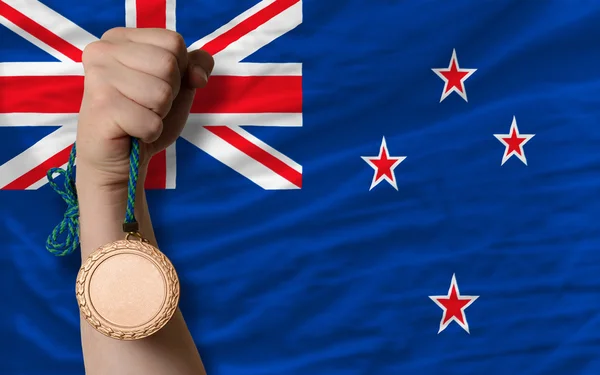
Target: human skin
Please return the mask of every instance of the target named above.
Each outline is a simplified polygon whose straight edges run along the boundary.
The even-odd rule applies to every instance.
[[[163,150],[177,139],[187,119],[196,90],[205,87],[215,61],[204,51],[187,52],[183,39],[175,32],[162,29],[144,29],[114,28],[105,33],[99,41],[91,44],[84,50],[83,63],[85,74],[84,94],[80,111],[77,133],[77,156],[76,185],[80,210],[80,237],[82,262],[99,246],[125,238],[122,227],[126,208],[129,167],[130,137],[140,138],[140,166],[135,211],[141,234],[153,245],[158,246],[153,230],[143,186],[149,161],[153,155]],[[81,338],[86,375],[110,375],[194,375],[206,374],[199,354],[179,308],[168,324],[155,334],[140,340],[122,341],[107,337],[96,331],[81,317]]]

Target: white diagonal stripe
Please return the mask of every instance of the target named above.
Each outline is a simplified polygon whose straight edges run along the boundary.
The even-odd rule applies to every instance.
[[[182,137],[213,157],[263,188],[267,190],[284,190],[299,189],[298,187],[279,175],[269,168],[260,163],[203,127],[186,127],[182,133]]]
[[[216,30],[212,33],[202,38],[195,42],[190,46],[188,50],[193,50],[197,49],[201,47],[225,33],[232,29],[237,25],[260,11],[276,1],[277,0],[263,0],[251,8],[244,12],[239,15],[226,24]]]
[[[43,178],[26,188],[26,190],[36,190],[42,187],[48,183],[49,182],[47,178],[48,177],[45,177]],[[58,167],[65,170],[68,164],[68,163],[66,163],[61,166]],[[54,174],[55,177],[58,174]]]
[[[17,34],[60,61],[68,62],[66,61],[73,61],[65,55],[28,33],[4,17],[0,15],[0,23],[9,29]]]
[[[238,126],[227,126],[234,131],[247,140],[268,153],[272,155],[284,163],[298,172],[302,174],[302,166],[297,163],[288,157],[267,144],[256,137],[247,131]]]
[[[232,43],[223,50],[215,54],[215,67],[224,61],[233,62],[239,62],[288,32],[292,30],[302,23],[302,2],[300,1],[269,20]]]
[[[82,50],[90,43],[99,39],[68,19],[64,17],[47,6],[36,0],[2,0],[6,3],[31,19],[43,27],[79,49]]]
[[[65,125],[48,135],[26,150],[4,164],[0,166],[0,188],[4,187],[38,166],[46,161],[75,142],[76,136],[76,127],[74,123],[65,124]]]

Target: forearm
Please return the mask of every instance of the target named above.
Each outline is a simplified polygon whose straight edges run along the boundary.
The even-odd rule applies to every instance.
[[[169,323],[155,334],[145,339],[130,341],[122,341],[107,337],[93,329],[82,317],[81,322],[81,335],[86,374],[90,375],[103,374],[118,375],[122,374],[159,375],[167,374],[172,375],[205,374],[200,357],[182,316],[179,308]],[[99,189],[90,178],[85,178],[85,170],[77,175],[77,187],[80,210],[80,233],[82,262],[98,247],[114,241],[124,239],[125,234],[122,229],[126,206],[127,190]],[[143,187],[144,173],[141,172],[136,199],[135,215],[140,227],[140,232],[152,245],[157,246]]]

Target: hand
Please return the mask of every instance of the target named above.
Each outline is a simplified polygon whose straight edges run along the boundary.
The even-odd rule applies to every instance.
[[[101,188],[120,189],[127,186],[129,170],[130,137],[140,138],[140,169],[145,168],[153,155],[166,148],[178,138],[187,120],[196,89],[204,87],[214,66],[214,61],[211,55],[201,49],[188,53],[183,38],[175,32],[163,29],[114,28],[106,32],[99,41],[88,44],[83,53],[83,64],[85,72],[84,94],[80,111],[77,133],[77,162],[78,178]]]

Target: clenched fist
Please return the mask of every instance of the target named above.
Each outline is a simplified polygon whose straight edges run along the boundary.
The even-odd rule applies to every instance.
[[[199,50],[188,53],[183,38],[175,32],[163,29],[114,28],[105,33],[99,41],[89,44],[83,52],[83,63],[85,74],[84,93],[79,118],[77,133],[77,155],[78,177],[103,187],[120,187],[127,186],[129,170],[130,137],[140,138],[141,168],[147,166],[151,156],[164,149],[178,138],[188,117],[196,89],[204,87],[214,66],[214,60],[207,52]]]

